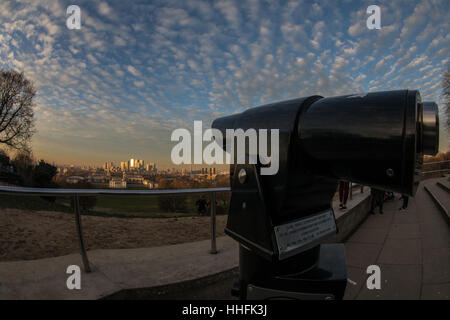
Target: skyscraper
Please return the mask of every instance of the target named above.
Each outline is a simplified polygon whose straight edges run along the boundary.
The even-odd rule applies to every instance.
[[[129,163],[128,161],[125,161],[121,162],[121,171],[124,171],[122,172],[129,170]]]

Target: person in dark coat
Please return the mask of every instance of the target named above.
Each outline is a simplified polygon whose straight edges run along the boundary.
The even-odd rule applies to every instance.
[[[206,214],[207,206],[207,202],[204,196],[203,195],[196,201],[197,211],[200,216],[201,214],[201,216]]]
[[[401,208],[398,209],[401,211],[406,210],[408,206],[409,196],[403,194],[400,199],[403,200],[403,203]]]
[[[370,212],[371,214],[375,214],[374,210],[378,205],[379,207],[379,213],[382,214],[383,214],[383,206],[384,196],[384,192],[385,191],[374,188],[371,188],[371,196],[372,194],[371,203],[371,207]]]

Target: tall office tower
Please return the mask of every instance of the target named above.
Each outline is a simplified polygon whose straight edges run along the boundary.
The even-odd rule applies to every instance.
[[[216,168],[214,166],[213,171],[214,176],[216,173]]]
[[[129,160],[129,165],[130,169],[131,169],[135,168],[136,162],[136,160],[132,158],[132,159]]]

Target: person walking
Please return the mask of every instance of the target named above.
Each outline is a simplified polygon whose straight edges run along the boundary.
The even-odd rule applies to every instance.
[[[371,203],[371,207],[370,212],[371,214],[375,214],[374,210],[378,205],[379,207],[379,213],[382,214],[383,214],[383,206],[384,196],[384,192],[385,191],[374,188],[371,188],[371,196],[372,194]]]
[[[401,208],[398,209],[401,211],[403,211],[407,209],[409,200],[409,196],[404,194],[403,194],[400,199],[401,200],[403,200],[403,203]]]
[[[344,210],[347,209],[346,205],[349,193],[349,186],[350,182],[348,181],[341,180],[339,183],[339,195],[340,205],[340,209]]]
[[[200,216],[202,216],[206,214],[207,206],[207,202],[204,195],[201,195],[200,199],[199,199],[196,201],[197,211]]]

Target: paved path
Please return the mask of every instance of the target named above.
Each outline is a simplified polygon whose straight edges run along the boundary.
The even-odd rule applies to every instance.
[[[237,243],[230,238],[224,236],[217,239],[218,254],[209,254],[210,240],[151,248],[112,250],[96,250],[87,252],[94,272],[87,274],[82,272],[81,290],[68,290],[66,284],[67,277],[66,270],[69,265],[75,264],[81,266],[81,257],[77,254],[54,258],[26,261],[6,262],[0,263],[0,299],[96,299],[101,298],[124,289],[142,288],[159,286],[196,279],[235,268],[238,264]]]
[[[345,299],[450,299],[450,229],[441,213],[424,189],[423,185],[435,185],[436,179],[426,181],[421,184],[415,198],[410,198],[408,211],[398,211],[402,201],[398,200],[385,203],[384,215],[377,214],[369,216],[359,229],[346,242],[348,273],[349,279],[355,281],[357,285],[348,284]],[[366,267],[374,264],[379,265],[381,270],[381,290],[368,290],[366,286]],[[442,193],[442,200],[449,200],[448,194]]]

